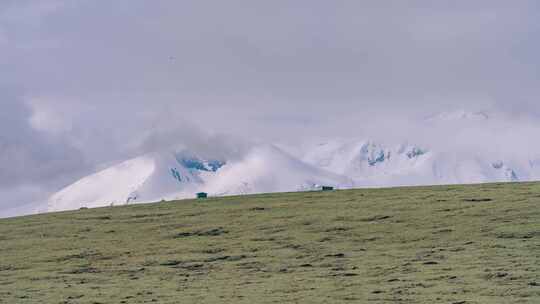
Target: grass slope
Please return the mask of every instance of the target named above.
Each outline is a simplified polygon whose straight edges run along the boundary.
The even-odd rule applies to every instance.
[[[524,183],[358,190],[257,195],[91,209],[0,220],[0,303],[303,303],[540,303],[540,183]]]

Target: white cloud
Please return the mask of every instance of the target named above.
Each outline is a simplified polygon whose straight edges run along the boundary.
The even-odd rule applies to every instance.
[[[36,98],[30,98],[27,102],[32,112],[31,116],[29,118],[29,124],[38,131],[50,133],[56,135],[71,131],[72,127],[72,123],[67,115],[63,115],[64,108],[56,106],[55,107],[53,102],[51,107],[51,103],[44,102]]]

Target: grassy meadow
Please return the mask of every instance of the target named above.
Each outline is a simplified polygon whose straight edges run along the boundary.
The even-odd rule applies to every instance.
[[[0,219],[0,303],[104,303],[426,303],[470,304],[475,303],[540,303],[540,183],[497,184],[351,190],[270,194],[189,200],[81,210],[4,219]]]

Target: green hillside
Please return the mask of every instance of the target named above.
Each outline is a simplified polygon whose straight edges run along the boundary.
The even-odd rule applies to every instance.
[[[0,220],[0,303],[328,303],[446,303],[453,304],[476,303],[540,303],[540,183],[523,183],[357,190],[256,195],[90,209]]]

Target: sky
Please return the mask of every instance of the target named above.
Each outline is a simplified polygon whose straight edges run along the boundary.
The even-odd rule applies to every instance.
[[[525,142],[537,134],[540,108],[540,3],[536,1],[459,0],[451,1],[329,1],[307,0],[292,1],[118,0],[0,0],[0,198],[0,211],[21,207],[40,200],[77,179],[117,161],[179,143],[209,151],[217,147],[233,152],[245,141],[296,142],[311,136],[386,136],[402,137],[413,129],[404,126],[440,112],[460,109],[498,113],[506,122],[498,127],[511,137],[516,133]],[[441,136],[418,132],[426,142]],[[485,139],[483,132],[468,132]]]

